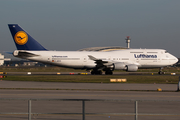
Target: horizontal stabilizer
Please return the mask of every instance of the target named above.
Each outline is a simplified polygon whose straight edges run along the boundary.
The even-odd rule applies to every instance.
[[[20,58],[32,57],[39,56],[39,55],[27,52],[28,51],[21,51],[15,50],[13,54],[15,57],[22,57]]]

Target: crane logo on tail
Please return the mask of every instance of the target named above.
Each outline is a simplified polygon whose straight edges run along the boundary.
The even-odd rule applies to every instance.
[[[15,42],[20,45],[22,45],[26,44],[26,43],[28,40],[28,36],[24,31],[20,31],[16,33],[14,37]]]

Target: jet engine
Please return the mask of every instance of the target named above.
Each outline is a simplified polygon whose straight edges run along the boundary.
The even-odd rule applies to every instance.
[[[121,62],[122,63],[114,63],[113,66],[114,70],[126,70],[126,65],[125,64]]]
[[[138,70],[138,66],[133,64],[128,65],[125,67],[127,67],[126,71],[133,72],[137,71]]]
[[[125,70],[130,72],[134,72],[138,70],[138,66],[133,64],[125,65],[127,64],[120,62],[122,63],[114,63],[113,65],[113,69],[116,70]]]

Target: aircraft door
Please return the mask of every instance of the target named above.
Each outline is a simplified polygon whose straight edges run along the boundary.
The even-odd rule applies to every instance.
[[[83,62],[87,62],[87,56],[83,56]]]
[[[48,57],[48,62],[52,60],[49,60],[52,58]]]
[[[163,51],[159,52],[158,53],[157,58],[157,62],[160,63],[161,63],[161,56],[163,55]]]

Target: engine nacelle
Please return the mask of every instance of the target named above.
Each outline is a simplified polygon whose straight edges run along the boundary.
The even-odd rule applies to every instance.
[[[114,70],[126,70],[126,65],[123,63],[114,63],[113,67],[114,65]]]
[[[138,70],[138,66],[133,64],[128,65],[125,67],[127,67],[126,71],[133,72],[137,71]]]
[[[134,64],[132,64],[126,65],[125,63],[121,62],[117,63],[114,63],[113,65],[113,69],[116,70],[125,70],[130,72],[134,72],[138,70],[138,66]]]

